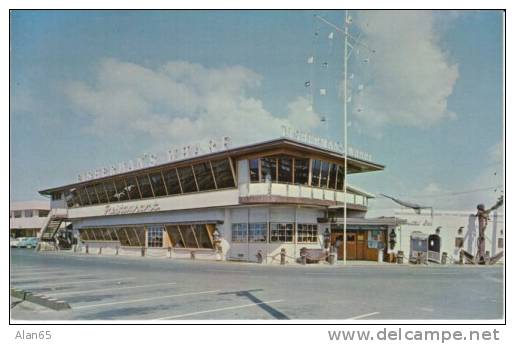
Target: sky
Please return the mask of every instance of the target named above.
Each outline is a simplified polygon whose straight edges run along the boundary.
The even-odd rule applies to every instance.
[[[317,18],[317,14],[340,28],[344,21],[344,11],[10,11],[10,201],[40,199],[39,190],[76,181],[78,173],[137,158],[148,152],[165,152],[174,145],[194,143],[212,137],[231,136],[234,146],[280,137],[283,124],[338,141],[343,141],[343,34]],[[397,205],[379,195],[384,194],[440,209],[473,211],[478,203],[493,204],[503,191],[504,122],[503,103],[503,11],[351,11],[350,32],[353,44],[348,67],[348,141],[350,145],[371,154],[373,161],[386,166],[384,171],[350,176],[349,183],[378,195],[370,204],[370,214],[386,214]]]

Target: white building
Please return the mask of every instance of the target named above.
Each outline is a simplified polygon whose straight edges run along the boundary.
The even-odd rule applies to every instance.
[[[284,138],[256,144],[178,159],[162,164],[42,190],[40,194],[51,196],[51,211],[44,229],[43,240],[53,240],[60,221],[70,221],[74,230],[79,232],[81,249],[90,253],[147,255],[189,258],[193,253],[197,259],[215,259],[221,255],[215,251],[214,236],[221,235],[222,259],[255,261],[260,251],[264,262],[278,263],[280,250],[285,248],[288,262],[295,261],[300,255],[300,248],[323,249],[329,242],[338,246],[338,258],[343,259],[343,203],[346,196],[348,214],[347,259],[378,260],[387,250],[387,232],[398,224],[390,218],[365,219],[369,198],[374,196],[355,187],[347,186],[347,193],[343,193],[345,156],[335,151]],[[349,156],[347,162],[349,174],[381,171],[385,166]]]
[[[414,248],[410,238],[415,236],[432,238],[432,236],[439,237],[440,246],[438,251],[441,255],[444,251],[455,261],[459,260],[459,252],[462,249],[475,256],[477,252],[478,224],[476,213],[471,211],[434,210],[432,214],[430,210],[422,210],[420,214],[416,214],[414,210],[408,209],[399,209],[394,212],[396,217],[406,220],[406,223],[397,228],[397,249],[404,251],[406,258]],[[490,256],[494,256],[504,250],[504,220],[502,211],[500,209],[491,213],[487,228],[485,233],[486,241],[486,250]]]
[[[49,214],[50,206],[50,201],[26,201],[24,202],[14,202],[10,204],[10,218],[9,225],[11,237],[36,237],[46,222],[46,219]]]

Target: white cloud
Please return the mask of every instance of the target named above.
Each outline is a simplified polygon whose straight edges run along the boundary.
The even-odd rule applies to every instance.
[[[68,83],[65,88],[65,93],[71,103],[74,110],[91,117],[91,125],[87,128],[88,132],[105,137],[117,135],[147,135],[156,139],[166,138],[166,143],[193,142],[214,136],[231,135],[234,142],[242,143],[280,136],[281,125],[291,125],[303,129],[313,129],[320,124],[319,116],[308,108],[309,103],[305,98],[299,97],[287,104],[287,114],[274,115],[266,110],[261,100],[248,94],[261,85],[262,76],[249,69],[241,66],[218,68],[207,68],[201,65],[184,61],[172,61],[154,69],[113,59],[105,59],[100,64],[92,84],[77,81]]]
[[[455,83],[459,75],[457,64],[453,64],[441,46],[435,28],[433,14],[428,11],[367,11],[359,13],[356,22],[363,34],[364,42],[374,49],[374,54],[361,47],[354,64],[356,75],[360,75],[365,86],[357,101],[353,100],[355,117],[365,125],[378,129],[385,125],[390,124],[422,128],[430,127],[444,120],[455,116],[447,107],[448,97],[452,94]],[[362,62],[367,58],[371,58],[369,63]],[[364,109],[357,112],[358,107]]]

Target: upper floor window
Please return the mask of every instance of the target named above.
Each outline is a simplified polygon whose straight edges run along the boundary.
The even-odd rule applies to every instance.
[[[49,210],[39,210],[38,212],[38,216],[41,217],[47,217],[49,213]]]
[[[24,210],[24,217],[33,217],[33,210]]]
[[[53,201],[58,200],[62,199],[61,198],[61,192],[53,192],[51,196],[51,198]]]
[[[14,213],[14,217],[17,218],[21,218],[22,216],[22,212],[21,210],[17,210],[12,213]]]

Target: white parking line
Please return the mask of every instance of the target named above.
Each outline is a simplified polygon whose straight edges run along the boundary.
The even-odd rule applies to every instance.
[[[24,272],[39,271],[49,269],[55,269],[55,267],[44,266],[38,267],[30,267],[18,268],[11,266],[10,268],[11,272]]]
[[[184,296],[196,295],[220,292],[222,290],[212,290],[208,291],[196,292],[176,294],[163,296],[155,297],[144,298],[131,300],[111,302],[105,303],[101,303],[74,307],[72,305],[72,309],[83,309],[99,307],[109,306],[121,304],[135,303],[140,302],[156,300],[179,297]]]
[[[72,278],[87,277],[94,276],[98,276],[98,274],[83,274],[81,275],[72,275],[52,276],[44,276],[40,278],[36,278],[39,280],[50,280]],[[18,283],[22,283],[33,280],[37,277],[32,277],[28,278],[25,277],[20,279],[15,278],[11,278],[11,282],[14,284]]]
[[[90,293],[107,291],[116,290],[124,290],[128,289],[145,288],[149,288],[159,286],[174,285],[177,283],[175,282],[171,282],[169,283],[164,283],[152,284],[133,286],[121,287],[107,288],[95,289],[91,289],[83,291],[71,291],[51,293],[45,293],[46,296],[67,295],[78,294],[83,294]]]
[[[118,281],[134,279],[137,277],[123,277],[125,278],[106,279],[102,280],[94,279],[96,280],[76,281],[66,282],[58,284],[45,284],[41,285],[35,284],[18,285],[15,287],[21,289],[25,288],[36,289],[54,287],[58,287],[76,284],[83,284],[88,283],[103,282]]]
[[[347,320],[355,320],[364,318],[374,315],[381,313],[379,312],[371,312],[373,313],[369,313],[356,316],[346,319]]]
[[[242,305],[219,308],[201,311],[183,314],[176,315],[155,319],[153,320],[163,320],[181,318],[196,315],[208,313],[218,312],[228,310],[244,308],[257,306],[263,304],[268,304],[280,302],[285,301],[283,300],[272,300],[268,301],[265,301],[257,303],[250,303]]]
[[[233,270],[217,269],[212,269],[204,271],[207,272],[222,272],[239,273],[248,273],[251,271],[239,270]]]
[[[52,270],[46,270],[34,271],[18,273],[17,272],[13,273],[11,273],[11,277],[18,277],[34,275],[51,274],[57,273],[60,272],[65,272],[65,270],[54,269]]]

